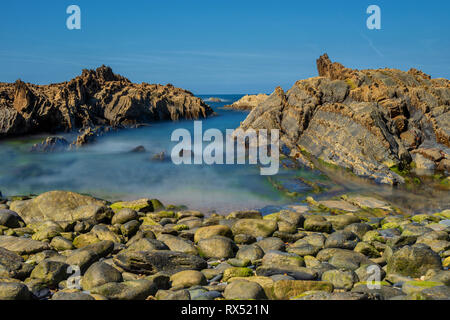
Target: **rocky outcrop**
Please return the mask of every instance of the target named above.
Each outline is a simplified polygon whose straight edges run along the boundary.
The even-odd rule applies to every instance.
[[[140,124],[163,120],[193,119],[204,118],[213,113],[212,109],[201,100],[188,91],[174,87],[170,84],[165,85],[141,83],[136,85],[124,77],[114,74],[110,67],[103,66],[95,70],[83,70],[82,75],[68,82],[48,85],[36,85],[25,83],[19,80],[15,84],[0,83],[0,137],[14,136],[23,134],[47,132],[70,131],[79,128],[101,126],[135,126]]]
[[[412,69],[407,72],[394,69],[364,70],[361,71],[347,68],[338,63],[332,63],[326,54],[316,60],[320,77],[297,81],[291,89],[285,92],[279,87],[267,99],[255,107],[240,127],[245,130],[249,128],[262,129],[279,129],[284,150],[288,149],[291,156],[297,157],[323,160],[327,163],[346,168],[360,176],[371,178],[381,183],[394,184],[402,183],[404,179],[390,169],[395,168],[397,172],[413,166],[418,155],[427,159],[427,168],[442,169],[448,176],[450,153],[450,81],[446,79],[434,79],[420,71]],[[418,164],[425,163],[419,158]]]
[[[268,95],[264,94],[260,94],[256,95],[247,95],[243,97],[239,100],[230,105],[225,106],[225,108],[229,108],[239,110],[251,110],[257,106],[268,98]]]
[[[95,142],[96,138],[101,136],[113,130],[112,127],[98,126],[96,127],[88,127],[81,129],[79,134],[75,140],[70,145],[70,149],[75,149],[83,146],[87,144]]]

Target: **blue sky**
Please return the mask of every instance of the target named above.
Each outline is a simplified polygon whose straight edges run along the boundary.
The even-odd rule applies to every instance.
[[[272,92],[279,85],[286,89],[290,88],[296,80],[316,76],[315,59],[326,51],[333,60],[354,68],[396,67],[405,71],[414,66],[435,77],[450,78],[450,0],[422,1],[337,0],[309,1],[220,0],[197,1],[175,0],[155,1],[54,0],[32,1],[0,1],[0,82],[12,82],[19,78],[25,81],[42,84],[66,81],[80,74],[82,68],[94,68],[103,64],[110,65],[116,73],[120,73],[135,82],[170,83],[190,90],[197,94],[242,93]],[[70,31],[66,27],[66,8],[72,4],[79,5],[82,11],[82,29]],[[372,4],[380,5],[382,15],[382,30],[369,30],[366,26],[366,8]]]

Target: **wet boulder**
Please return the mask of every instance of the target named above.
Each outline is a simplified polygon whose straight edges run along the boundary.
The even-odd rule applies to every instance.
[[[173,274],[185,270],[201,270],[207,268],[207,264],[205,260],[197,256],[192,255],[179,252],[169,251],[146,251],[130,252],[128,251],[119,253],[113,260],[117,266],[127,271],[134,273],[138,273],[151,275],[162,271]]]
[[[388,261],[387,266],[387,274],[392,273],[407,276],[415,277],[420,277],[426,274],[428,270],[442,270],[442,264],[440,256],[429,248],[418,246],[405,246],[394,252]]]

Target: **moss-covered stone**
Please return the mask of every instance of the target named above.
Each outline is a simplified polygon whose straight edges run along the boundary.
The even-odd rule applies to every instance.
[[[178,224],[174,226],[173,225],[173,229],[177,231],[182,231],[191,229],[189,227],[189,226],[182,224]]]
[[[169,210],[177,211],[182,210],[187,210],[188,208],[187,206],[183,205],[176,205],[170,204],[164,207],[166,208],[164,209]]]
[[[440,282],[428,281],[408,281],[403,284],[402,289],[403,292],[409,295],[417,293],[423,290],[437,286],[441,286],[445,284]]]
[[[140,225],[145,226],[159,226],[159,225],[153,218],[149,217],[146,216],[146,217],[141,218],[142,224]]]
[[[54,286],[63,280],[67,279],[68,275],[67,271],[68,265],[65,263],[57,261],[44,260],[38,264],[33,270],[30,276],[31,279],[37,279],[46,284],[50,286]]]
[[[276,212],[268,215],[266,215],[262,218],[265,220],[273,220],[278,221],[279,219],[280,212]]]
[[[90,290],[91,294],[96,294],[101,295],[111,300],[144,300],[151,295],[157,294],[157,289],[156,285],[152,281],[141,279],[142,280],[127,281],[119,283],[111,282],[98,287],[96,287]]]
[[[50,244],[53,248],[59,251],[69,250],[73,249],[73,246],[72,241],[69,240],[65,238],[58,236],[53,238]]]
[[[450,294],[450,287],[448,286],[442,285],[440,286],[433,286],[411,294],[406,297],[410,300],[449,300]]]
[[[91,290],[91,289],[102,285],[107,283],[114,282],[119,282],[123,281],[122,274],[115,268],[104,262],[96,262],[88,268],[83,277],[81,281],[82,288],[85,290]]]
[[[76,248],[81,248],[91,244],[97,243],[101,241],[95,234],[91,233],[85,233],[87,234],[82,234],[78,236],[74,239],[73,244]]]
[[[20,201],[32,199],[31,198],[30,196],[22,196],[18,195],[16,196],[12,196],[8,199],[11,201]]]
[[[406,166],[405,166],[393,165],[395,166],[391,166],[390,169],[392,171],[403,177],[406,177],[410,175],[410,168]]]
[[[258,283],[244,280],[245,278],[234,281],[227,285],[223,294],[224,298],[228,300],[263,300],[267,299],[267,297],[264,290]]]
[[[349,290],[353,288],[354,283],[358,281],[358,277],[357,276],[353,271],[335,270],[329,270],[325,272],[324,272],[322,276],[322,280],[325,281],[332,283],[334,288],[337,289]]]
[[[203,239],[198,242],[198,251],[200,256],[205,258],[209,258],[226,259],[231,258],[235,256],[237,250],[236,246],[232,240],[226,237],[220,236],[214,236],[210,238]]]
[[[32,235],[32,239],[35,240],[39,241],[50,240],[54,238],[55,237],[60,235],[60,231],[55,229],[49,228],[51,229],[47,229],[43,230],[37,232]]]
[[[376,241],[384,243],[386,242],[386,239],[380,235],[378,230],[371,230],[367,232],[364,235],[362,240],[365,242],[369,242]]]
[[[288,253],[279,251],[268,251],[264,256],[262,261],[263,266],[273,267],[283,269],[295,269],[300,267],[304,267],[305,265],[303,257],[297,255],[292,253]]]
[[[262,216],[260,211],[254,210],[239,210],[241,211],[236,211],[229,213],[226,217],[226,219],[262,219]]]
[[[450,256],[448,257],[446,257],[443,261],[443,267],[448,268],[450,267]]]
[[[428,270],[442,270],[442,263],[439,255],[430,249],[422,247],[410,246],[406,246],[394,252],[392,256],[388,259],[387,270],[388,274],[392,273],[415,278],[424,276]]]
[[[331,233],[332,231],[332,223],[328,221],[322,216],[317,215],[315,216],[308,216],[304,222],[304,229],[308,231],[327,233]]]
[[[162,218],[175,218],[176,216],[175,212],[174,211],[170,211],[162,210],[164,211],[160,211],[155,214],[157,217]]]
[[[354,249],[355,252],[357,252],[361,253],[370,258],[377,258],[381,256],[380,252],[372,245],[369,243],[363,242],[359,242]]]
[[[361,281],[354,284],[354,287],[361,286],[370,286],[374,287],[385,286],[391,286],[391,284],[389,282],[385,281]]]
[[[439,217],[443,219],[450,219],[450,209],[446,210],[445,210],[441,212],[433,214],[435,216]]]
[[[303,256],[306,267],[311,268],[315,267],[319,267],[321,264],[321,263],[316,257],[312,256]]]
[[[320,291],[333,292],[333,286],[330,282],[322,281],[293,280],[282,280],[274,283],[273,290],[274,295],[276,299],[281,300],[288,300],[301,294],[308,291]]]
[[[420,214],[412,216],[411,220],[418,223],[429,222],[427,221],[434,222],[439,222],[440,220],[441,219],[437,217],[432,215],[426,214]]]
[[[232,282],[240,280],[244,280],[257,283],[258,284],[263,288],[266,295],[269,299],[275,299],[274,292],[273,294],[274,281],[272,278],[263,276],[252,276],[248,277],[237,277],[229,279],[229,282]]]
[[[117,202],[110,205],[111,209],[115,212],[117,212],[121,210],[126,208],[134,210],[140,212],[153,212],[154,210],[152,200],[148,199],[142,199],[138,200],[125,202]]]
[[[226,262],[232,266],[235,267],[246,267],[252,264],[251,260],[247,259],[243,259],[233,258],[232,259],[228,259]]]
[[[400,224],[396,222],[390,222],[386,223],[382,225],[382,229],[386,230],[387,229],[399,229],[400,231],[401,227],[400,229]]]
[[[153,206],[153,210],[156,211],[158,211],[164,209],[164,206],[162,202],[161,202],[157,199],[152,199],[150,200]]]
[[[224,282],[228,282],[229,279],[237,277],[250,277],[254,275],[254,274],[253,270],[248,268],[242,267],[233,267],[225,270],[223,274],[223,278],[222,281]]]
[[[139,217],[138,213],[134,210],[127,208],[119,210],[117,213],[116,212],[112,218],[112,222],[111,220],[112,225],[119,224],[124,224],[130,221],[138,219]]]
[[[231,228],[225,225],[214,225],[212,226],[208,226],[199,228],[195,233],[194,238],[194,242],[198,242],[201,240],[210,238],[216,236],[221,236],[230,237],[231,239],[232,233]]]
[[[201,272],[193,270],[185,270],[187,271],[182,271],[175,274],[170,277],[170,281],[172,282],[172,286],[175,288],[188,288],[193,286],[202,285],[206,285],[207,281],[205,275]]]
[[[0,300],[16,300],[21,301],[26,300],[30,300],[32,299],[32,295],[28,289],[27,286],[21,283],[17,283],[7,282],[2,281],[1,283],[0,281]]]
[[[16,233],[14,229],[7,229],[3,231],[3,234],[7,236],[16,236]]]
[[[272,235],[277,229],[277,225],[276,221],[272,220],[254,219],[241,219],[236,222],[232,227],[232,231],[234,235],[241,234],[248,234],[255,237],[255,238],[260,237],[268,237]]]
[[[290,300],[301,300],[301,298],[302,298],[312,295],[320,293],[324,293],[324,291],[310,290],[312,291],[307,291],[294,297],[290,298]]]

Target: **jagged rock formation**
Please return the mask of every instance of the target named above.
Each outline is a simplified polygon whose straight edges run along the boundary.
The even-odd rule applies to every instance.
[[[280,129],[282,143],[292,151],[291,155],[311,155],[332,164],[349,169],[357,175],[371,178],[381,183],[395,184],[403,182],[403,178],[389,169],[396,166],[401,169],[412,165],[422,169],[436,169],[444,171],[447,176],[450,169],[450,81],[446,79],[434,79],[420,71],[412,69],[407,72],[394,69],[364,70],[360,71],[346,68],[338,63],[332,63],[326,53],[317,60],[319,77],[297,81],[291,89],[286,92],[278,87],[271,96],[255,108],[241,125],[241,129]]]
[[[64,151],[68,149],[69,147],[69,142],[65,139],[61,137],[49,137],[40,143],[34,144],[31,148],[30,152],[55,152]]]
[[[204,118],[213,113],[212,109],[201,100],[188,91],[170,85],[146,84],[135,84],[124,77],[114,74],[110,67],[103,66],[95,70],[83,70],[82,75],[68,82],[48,85],[36,85],[25,83],[19,80],[14,84],[0,83],[0,138],[24,134],[46,132],[69,131],[79,128],[99,126],[130,126],[162,120],[195,119]]]
[[[224,106],[226,108],[230,108],[238,110],[251,110],[257,106],[268,98],[268,95],[264,94],[260,94],[256,95],[247,95],[243,97],[239,100],[230,105]]]

